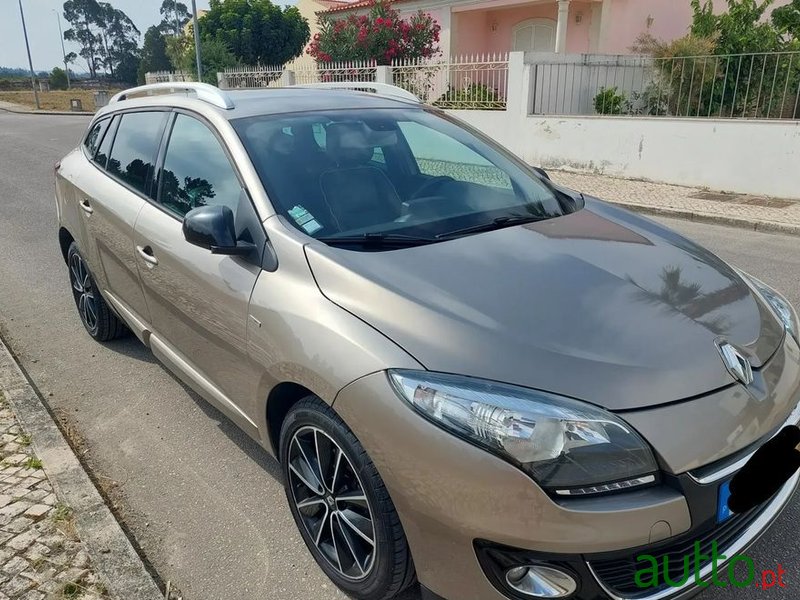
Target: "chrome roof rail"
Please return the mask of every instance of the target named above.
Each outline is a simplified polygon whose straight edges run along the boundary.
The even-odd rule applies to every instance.
[[[114,103],[135,97],[182,93],[194,93],[198,99],[223,109],[233,109],[235,105],[227,93],[212,85],[199,82],[164,82],[135,87],[119,92],[109,100],[109,104]]]
[[[418,103],[423,103],[417,96],[400,87],[391,84],[371,82],[345,81],[343,82],[328,82],[305,84],[298,84],[290,87],[305,88],[318,88],[341,89],[372,92],[380,96],[388,97]]]

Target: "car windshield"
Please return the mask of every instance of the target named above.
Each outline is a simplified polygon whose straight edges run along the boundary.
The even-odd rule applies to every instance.
[[[563,216],[565,210],[552,189],[499,148],[435,111],[412,108],[404,109],[337,110],[241,118],[232,122],[254,163],[274,207],[302,232],[330,243],[346,241],[350,246],[362,237],[374,244],[381,239],[408,245],[473,233],[523,222]]]

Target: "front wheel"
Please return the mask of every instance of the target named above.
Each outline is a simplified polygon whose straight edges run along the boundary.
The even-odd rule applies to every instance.
[[[73,295],[81,320],[88,333],[95,339],[102,342],[113,340],[126,334],[128,329],[107,304],[101,295],[87,266],[79,251],[76,243],[72,242],[69,247],[67,255],[70,281]]]
[[[406,539],[396,511],[383,482],[365,450],[346,425],[333,410],[317,397],[311,396],[295,405],[285,419],[280,435],[280,455],[285,481],[286,492],[292,514],[305,542],[318,564],[336,585],[359,600],[390,600],[415,581],[414,568]]]

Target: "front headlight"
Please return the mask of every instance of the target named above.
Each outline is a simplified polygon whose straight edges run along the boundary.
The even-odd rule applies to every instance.
[[[513,463],[529,474],[544,488],[561,495],[585,495],[625,489],[655,482],[657,466],[649,446],[628,424],[609,412],[582,402],[530,389],[473,378],[421,371],[391,370],[388,377],[400,397],[438,426]]]
[[[800,328],[798,324],[798,320],[797,313],[787,299],[774,289],[758,279],[749,274],[737,269],[738,272],[773,309],[784,325],[786,329],[794,338],[800,342]]]

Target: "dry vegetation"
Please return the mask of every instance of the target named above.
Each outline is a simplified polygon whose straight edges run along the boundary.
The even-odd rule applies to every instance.
[[[40,105],[43,110],[55,110],[70,111],[70,100],[74,98],[80,99],[84,111],[95,111],[93,90],[72,89],[74,90],[41,92],[39,94]],[[35,108],[34,96],[32,91],[0,91],[0,101],[10,102],[30,108]],[[109,90],[110,94],[116,93],[117,90]]]

